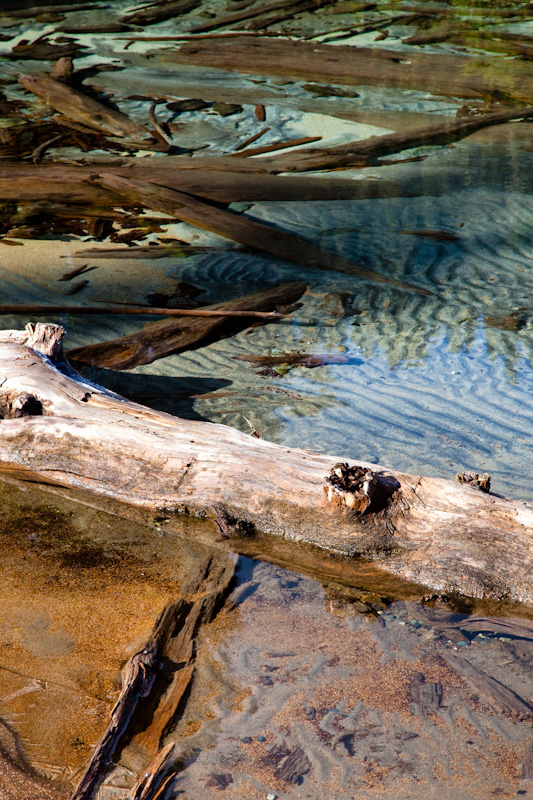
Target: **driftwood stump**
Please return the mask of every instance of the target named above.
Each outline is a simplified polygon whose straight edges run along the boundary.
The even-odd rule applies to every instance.
[[[457,591],[470,596],[502,598],[533,604],[533,506],[482,491],[474,485],[404,474],[378,466],[276,445],[222,425],[185,420],[140,406],[88,381],[75,372],[64,358],[61,342],[64,331],[59,325],[29,324],[24,331],[2,331],[0,338],[0,470],[46,483],[86,490],[144,508],[224,517],[243,524],[238,529],[255,530],[297,542],[309,543],[338,554],[371,558],[383,569],[441,592]]]

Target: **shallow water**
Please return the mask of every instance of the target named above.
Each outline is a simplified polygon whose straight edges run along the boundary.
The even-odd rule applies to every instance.
[[[377,271],[430,291],[428,298],[332,271],[313,270],[240,249],[218,236],[178,222],[149,235],[141,244],[166,236],[218,249],[181,259],[90,259],[87,286],[70,298],[60,276],[84,262],[74,255],[82,249],[115,246],[66,232],[1,246],[0,293],[3,303],[144,303],[149,293],[171,291],[179,280],[198,286],[204,304],[300,277],[310,283],[300,308],[283,321],[246,329],[228,338],[124,372],[90,368],[85,373],[94,380],[140,402],[184,417],[223,423],[249,431],[249,423],[271,441],[383,464],[410,473],[454,478],[457,471],[490,472],[496,493],[532,501],[532,234],[531,180],[533,128],[527,121],[485,129],[452,146],[418,148],[390,158],[391,164],[329,173],[330,178],[372,179],[384,196],[362,200],[233,203],[232,209],[299,235]],[[171,796],[251,798],[439,798],[453,794],[464,800],[532,794],[533,767],[530,732],[532,635],[524,608],[420,603],[424,587],[400,587],[374,575],[337,581],[285,571],[289,558],[279,556],[277,566],[240,557],[232,602],[199,634],[196,672],[190,695],[172,733],[182,758]],[[80,777],[116,698],[123,664],[145,642],[162,607],[179,595],[182,581],[213,540],[212,522],[180,521],[175,530],[138,516],[135,523],[74,502],[3,484],[3,610],[0,621],[0,744],[8,750],[18,740],[30,765],[59,784],[50,796],[64,796]],[[106,62],[126,69],[93,74],[86,85],[115,93],[120,108],[145,125],[152,96],[241,102],[243,110],[226,118],[205,110],[181,114],[182,131],[173,134],[177,147],[206,148],[200,154],[227,152],[268,123],[271,129],[257,144],[319,133],[327,146],[456,116],[464,99],[432,96],[430,75],[427,92],[363,86],[357,98],[315,96],[305,82],[178,65],[164,55],[177,45],[137,42],[125,49],[126,33],[79,34],[90,50],[75,62],[79,68]],[[138,329],[139,318],[66,314],[31,318],[64,324],[69,348],[110,339]],[[1,18],[16,38],[0,42],[4,54],[20,40],[65,27],[107,23],[110,11],[103,9],[66,12],[65,21],[19,22]],[[266,377],[239,356],[299,352],[345,356],[347,363],[282,369]],[[147,755],[132,745],[100,793],[101,800],[126,797]],[[272,29],[304,36],[352,23],[353,12],[304,16]],[[45,71],[51,62],[4,61],[5,95],[27,100],[12,78]],[[401,41],[416,28],[391,24],[388,37],[379,42],[375,32],[337,42],[410,51]],[[495,4],[485,4],[484,26],[531,36],[533,22],[508,23],[489,16]],[[198,16],[145,28],[153,36],[187,32]],[[85,159],[79,149],[58,147],[48,150],[43,161]],[[465,53],[459,44],[425,44],[427,53]],[[501,684],[525,704],[518,714],[498,692]],[[5,797],[29,800],[30,788],[14,782]],[[22,328],[30,317],[2,316],[2,328]],[[353,583],[367,599],[343,594],[340,584]],[[266,104],[266,124],[252,116],[256,103]],[[132,4],[114,3],[113,15]],[[21,773],[34,780],[26,763]]]

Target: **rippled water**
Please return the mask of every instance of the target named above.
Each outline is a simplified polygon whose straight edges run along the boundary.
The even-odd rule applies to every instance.
[[[452,477],[460,470],[490,472],[496,493],[533,501],[532,446],[533,214],[531,203],[533,128],[527,121],[482,131],[453,146],[413,149],[389,165],[329,173],[330,178],[374,179],[384,196],[366,200],[234,203],[232,209],[292,232],[379,272],[429,290],[427,297],[330,271],[313,270],[234,248],[221,238],[180,223],[164,227],[165,234],[219,249],[184,259],[90,259],[89,285],[69,299],[60,275],[83,262],[73,256],[88,247],[110,246],[67,234],[23,241],[23,247],[0,244],[0,293],[3,303],[144,302],[148,293],[172,290],[178,280],[195,284],[206,304],[298,277],[310,282],[301,307],[289,317],[126,372],[87,369],[94,380],[140,402],[188,418],[220,422],[249,431],[249,421],[265,439],[377,463],[416,474]],[[420,603],[424,588],[394,585],[367,574],[356,587],[368,599],[348,595],[332,577],[286,571],[290,557],[278,555],[278,566],[241,557],[230,601],[198,638],[195,680],[170,737],[178,743],[180,763],[170,796],[250,798],[441,798],[453,795],[463,800],[532,795],[531,691],[532,636],[527,610],[476,606],[465,599]],[[145,642],[162,607],[179,595],[183,580],[213,540],[212,523],[189,520],[167,529],[143,517],[125,523],[115,514],[2,483],[3,525],[2,610],[0,621],[0,747],[11,778],[1,787],[7,800],[67,796],[88,761],[116,698],[123,664]],[[359,98],[313,97],[301,82],[248,77],[167,62],[155,44],[137,43],[126,50],[116,34],[80,34],[92,51],[79,66],[113,60],[127,69],[93,75],[87,83],[116,93],[123,109],[145,124],[150,101],[123,98],[138,94],[229,100],[241,91],[243,111],[225,118],[199,111],[183,115],[182,147],[205,147],[210,154],[229,149],[264,124],[253,119],[253,104],[265,102],[271,129],[264,142],[323,132],[323,144],[334,144],[455,115],[462,99],[435,97],[428,93],[358,86]],[[63,323],[70,347],[113,338],[139,328],[138,318],[65,314],[30,318]],[[295,367],[267,376],[236,356],[296,353],[344,355],[346,362],[317,368]],[[131,746],[99,795],[102,800],[124,797],[147,762],[146,752]],[[410,50],[401,41],[411,30],[391,25],[390,37],[380,42],[372,32],[349,43]],[[9,81],[21,72],[43,72],[43,61],[3,62],[8,96],[24,97]],[[17,37],[0,45],[5,53],[22,37],[54,29],[54,22],[5,24]],[[69,13],[72,26],[106,22],[109,10]],[[161,36],[187,30],[191,24],[168,21],[146,30]],[[30,316],[2,316],[2,328],[22,328]],[[80,159],[80,152],[59,148],[44,158]],[[312,34],[313,17],[303,15],[295,33]],[[529,20],[506,27],[509,32],[532,35]],[[462,52],[456,45],[426,45],[428,52]]]

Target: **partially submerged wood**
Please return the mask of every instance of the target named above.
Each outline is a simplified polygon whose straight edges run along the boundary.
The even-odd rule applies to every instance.
[[[316,269],[329,269],[354,275],[364,279],[428,295],[428,291],[383,275],[309,242],[294,234],[283,231],[248,217],[214,207],[180,192],[143,181],[132,180],[107,173],[99,175],[99,183],[130,198],[134,203],[167,213],[183,221],[226,237],[239,243],[292,262]]]
[[[285,141],[281,141],[253,148],[241,149],[242,150],[229,154],[233,157],[248,157],[287,148],[300,147],[301,145],[313,143],[321,140],[322,136],[311,136],[307,137],[301,137]]]
[[[166,795],[166,791],[174,777],[173,775],[166,775],[175,759],[175,743],[169,742],[157,755],[143,773],[136,784],[131,791],[130,796],[127,800],[162,800]]]
[[[330,179],[319,177],[280,176],[269,173],[270,166],[261,160],[238,159],[230,155],[225,157],[195,158],[170,156],[158,159],[130,159],[131,166],[106,166],[106,171],[118,176],[140,179],[165,186],[189,194],[225,203],[271,200],[286,201],[357,199],[391,196],[415,196],[423,191],[413,186],[393,181]],[[33,165],[17,161],[0,164],[0,200],[12,200],[22,203],[27,202],[68,203],[75,206],[74,212],[78,217],[80,209],[90,215],[92,206],[99,206],[104,209],[115,206],[131,207],[132,201],[88,181],[101,167],[55,163]]]
[[[441,146],[456,142],[484,128],[507,123],[512,121],[533,118],[533,107],[513,109],[464,118],[449,118],[436,124],[425,125],[415,129],[387,134],[328,148],[312,148],[278,157],[267,162],[274,169],[286,172],[327,169],[336,169],[362,165],[377,158],[424,146]]]
[[[44,76],[21,76],[18,81],[26,90],[35,94],[47,104],[68,118],[107,135],[141,140],[150,136],[149,130],[135,123],[125,115],[108,107],[55,79]]]
[[[164,608],[148,640],[142,649],[129,659],[124,670],[122,691],[111,713],[110,720],[85,772],[70,800],[92,800],[98,788],[126,745],[134,739],[151,758],[155,757],[148,774],[141,777],[131,797],[139,799],[159,796],[150,793],[162,779],[161,771],[168,763],[174,747],[167,746],[160,751],[163,734],[174,720],[181,702],[193,676],[195,656],[194,639],[201,624],[211,621],[234,575],[235,557],[221,553],[217,558],[210,556],[203,560],[190,578],[182,597]]]
[[[306,282],[298,281],[280,285],[206,307],[207,315],[197,314],[196,310],[180,319],[166,319],[151,323],[139,330],[119,338],[74,349],[68,352],[69,358],[77,364],[86,364],[114,369],[129,369],[190,348],[200,343],[220,328],[228,317],[228,313],[248,312],[252,309],[257,312],[271,312],[278,305],[290,304],[298,300],[307,287]],[[258,317],[252,315],[248,317],[249,323]],[[242,323],[247,324],[246,313]]]
[[[219,68],[247,74],[273,75],[298,80],[310,80],[327,81],[350,85],[376,85],[402,89],[412,89],[447,95],[478,98],[496,89],[512,94],[521,99],[533,99],[533,68],[528,62],[500,60],[484,56],[472,58],[441,53],[405,52],[390,49],[347,46],[335,46],[278,38],[263,39],[248,37],[187,42],[177,51],[163,55],[164,60]]]
[[[267,312],[252,310],[222,310],[201,308],[195,309],[160,308],[149,306],[83,306],[51,305],[38,305],[34,304],[22,305],[0,304],[0,314],[21,314],[26,315],[31,314],[44,315],[52,313],[64,313],[98,315],[106,314],[131,315],[148,315],[178,317],[205,317],[209,318],[248,317],[264,319],[278,319],[284,315],[276,312]],[[74,271],[58,280],[67,280],[85,271],[86,267]]]
[[[456,591],[475,597],[507,598],[533,605],[533,506],[447,480],[408,475],[384,467],[283,447],[220,425],[179,419],[132,403],[73,374],[61,353],[62,327],[30,323],[25,331],[4,331],[0,337],[1,396],[0,459],[23,477],[26,471],[34,479],[85,490],[143,508],[212,515],[214,506],[257,530],[298,543],[310,543],[335,553],[371,558],[385,570],[443,592]],[[344,471],[352,469],[362,472],[360,478]]]
[[[441,653],[444,660],[479,691],[487,698],[496,713],[502,713],[516,720],[533,719],[533,707],[526,701],[502,683],[488,675],[466,659],[447,653]]]
[[[105,777],[128,729],[131,717],[135,712],[137,705],[141,699],[147,697],[151,692],[157,673],[161,667],[154,644],[150,644],[134,655],[127,663],[124,675],[122,691],[111,713],[111,719],[86,772],[72,795],[70,800],[90,800]]]

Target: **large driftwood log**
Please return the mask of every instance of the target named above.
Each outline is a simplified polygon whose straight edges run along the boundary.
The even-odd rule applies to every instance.
[[[474,62],[470,57],[439,53],[413,52],[404,53],[393,49],[356,47],[349,45],[332,46],[327,44],[283,39],[242,36],[236,37],[188,41],[177,50],[165,54],[164,59],[168,61],[218,68],[245,74],[273,75],[292,79],[325,82],[336,82],[346,85],[374,85],[426,91],[438,94],[477,98],[497,89],[525,100],[533,97],[533,72],[529,63],[517,61],[501,61],[489,56],[479,56]]]
[[[25,471],[44,482],[86,490],[147,509],[187,511],[225,519],[241,531],[250,528],[298,542],[310,543],[337,553],[372,558],[385,570],[441,591],[454,590],[477,597],[507,598],[533,604],[533,506],[450,481],[403,474],[375,465],[352,462],[339,466],[339,458],[283,447],[221,425],[184,420],[140,406],[87,381],[72,370],[64,358],[61,345],[63,329],[55,325],[29,324],[25,330],[0,332],[0,460],[23,476]]]
[[[388,180],[382,185],[373,179],[358,181],[339,179],[333,181],[320,177],[306,177],[304,182],[300,177],[268,175],[265,166],[256,160],[251,161],[230,157],[195,157],[166,156],[155,164],[139,164],[152,159],[131,159],[133,166],[107,166],[106,171],[122,177],[144,180],[163,185],[189,194],[224,203],[270,200],[323,200],[356,199],[413,194],[418,190]],[[15,200],[19,202],[32,202],[45,200],[49,203],[58,202],[88,206],[99,205],[106,207],[124,203],[124,197],[87,181],[103,167],[78,165],[74,166],[60,163],[30,164],[22,162],[0,162],[0,200]]]

